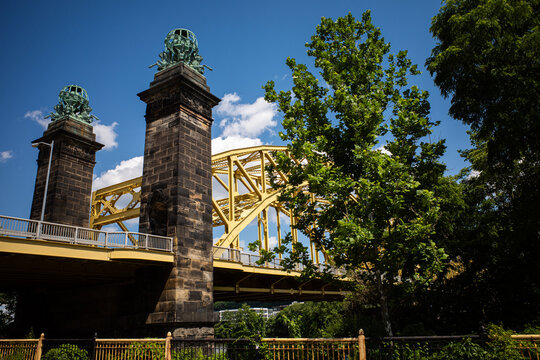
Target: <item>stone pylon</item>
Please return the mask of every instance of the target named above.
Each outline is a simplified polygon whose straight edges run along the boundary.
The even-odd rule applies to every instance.
[[[95,141],[96,136],[91,125],[67,117],[60,120],[51,122],[41,138],[34,140],[33,144],[41,142],[50,144],[54,140],[53,150],[44,217],[44,221],[84,227],[88,227],[89,219],[92,183],[96,152],[105,146]],[[37,161],[38,165],[30,218],[40,220],[43,202],[51,147],[45,145],[39,145],[40,150]]]
[[[139,232],[149,233],[174,237],[175,262],[153,313],[148,316],[146,324],[173,330],[174,337],[198,337],[213,336],[214,314],[213,310],[212,207],[211,137],[212,109],[220,100],[209,92],[205,77],[181,63],[156,73],[150,88],[137,95],[147,104],[146,117],[146,129]]]

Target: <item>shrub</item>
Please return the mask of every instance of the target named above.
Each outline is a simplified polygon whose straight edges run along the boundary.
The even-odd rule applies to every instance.
[[[2,356],[2,360],[26,360],[26,356],[24,351],[19,349],[18,349],[13,352],[3,357]]]
[[[85,350],[80,348],[75,345],[71,344],[63,344],[58,347],[50,350],[42,357],[42,360],[89,360],[88,352]]]
[[[172,351],[172,360],[210,360],[208,359],[215,360],[227,360],[227,357],[225,353],[216,354],[212,354],[207,356],[204,355],[201,349],[185,349],[178,351]]]
[[[433,354],[432,360],[453,360],[457,359],[464,360],[485,360],[491,358],[486,350],[485,350],[478,344],[472,342],[471,339],[465,339],[460,342],[454,342],[447,345],[441,349],[441,351],[434,355]]]

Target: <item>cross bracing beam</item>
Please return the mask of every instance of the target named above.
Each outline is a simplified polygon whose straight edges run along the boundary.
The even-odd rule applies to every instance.
[[[277,245],[281,245],[282,234],[290,231],[294,243],[299,239],[296,229],[292,226],[297,222],[289,211],[278,200],[280,190],[272,188],[266,168],[269,165],[276,165],[275,154],[279,152],[289,155],[286,147],[265,145],[254,147],[231,150],[212,156],[213,195],[212,202],[213,209],[212,218],[214,228],[223,227],[223,233],[214,244],[214,258],[219,258],[226,248],[240,249],[239,237],[244,229],[257,218],[259,249],[269,250],[270,240],[270,215],[276,216],[277,236]],[[90,226],[99,230],[102,226],[115,223],[126,232],[127,228],[123,222],[140,216],[140,189],[143,177],[133,179],[98,190],[93,193]],[[319,260],[328,261],[327,254],[309,245],[313,261],[319,264]],[[280,184],[287,184],[288,180],[287,175],[276,170],[275,177]],[[282,217],[287,219],[289,229],[285,229]],[[320,203],[326,202],[313,196],[311,200]],[[297,191],[307,191],[307,186],[300,186]],[[299,164],[303,160],[290,158]],[[319,251],[323,256],[319,257]]]

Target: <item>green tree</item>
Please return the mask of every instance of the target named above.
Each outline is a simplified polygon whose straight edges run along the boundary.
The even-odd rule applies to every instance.
[[[266,335],[266,321],[263,316],[250,308],[247,304],[243,304],[237,311],[224,313],[221,321],[214,326],[216,338],[228,338],[232,339],[243,338],[251,338],[255,336],[259,336],[262,337]]]
[[[450,115],[472,127],[470,133],[472,149],[462,152],[471,165],[465,172],[463,181],[469,217],[463,222],[459,239],[449,251],[460,259],[464,267],[462,274],[453,280],[448,295],[454,296],[454,304],[461,303],[461,312],[469,320],[488,322],[504,322],[506,326],[518,328],[524,324],[540,317],[540,263],[537,258],[540,253],[540,214],[538,207],[540,196],[540,80],[540,0],[447,0],[432,21],[431,31],[438,42],[427,61],[427,65],[443,95],[451,98]]]
[[[344,304],[340,302],[307,302],[289,305],[269,320],[268,332],[270,337],[313,338],[322,338],[343,337],[344,312]],[[358,335],[358,330],[356,330],[354,335]]]
[[[5,336],[8,328],[13,322],[15,317],[16,297],[16,293],[6,292],[1,292],[0,295],[0,337],[1,335]]]
[[[438,41],[427,61],[428,68],[444,96],[451,96],[450,114],[455,118],[471,126],[473,138],[486,142],[490,166],[512,166],[514,161],[534,157],[538,161],[540,146],[538,139],[540,128],[540,0],[447,0],[432,21],[431,32]]]
[[[358,284],[372,284],[377,289],[383,323],[387,334],[392,334],[387,296],[390,288],[396,285],[412,289],[430,283],[445,265],[446,253],[436,243],[435,228],[441,215],[440,206],[442,200],[439,189],[447,180],[442,177],[446,166],[439,161],[445,150],[444,141],[430,142],[426,140],[437,123],[429,119],[428,93],[408,84],[408,76],[420,74],[404,50],[390,55],[390,46],[381,36],[380,30],[373,25],[368,10],[358,22],[351,14],[335,20],[323,18],[307,47],[321,76],[313,75],[306,66],[289,57],[286,62],[291,70],[294,83],[292,90],[276,92],[273,81],[266,84],[266,101],[278,103],[283,119],[284,132],[280,133],[281,138],[289,143],[288,150],[294,158],[307,160],[297,163],[279,154],[277,168],[288,176],[288,185],[273,184],[284,188],[281,198],[299,219],[297,227],[311,239],[318,249],[323,249],[331,255],[335,266],[344,268],[359,279]],[[292,261],[303,261],[308,265],[305,246],[297,242],[288,254]],[[308,192],[325,199],[326,203],[311,203],[309,193],[299,191],[306,183]],[[288,252],[282,246],[277,252]],[[385,144],[379,142],[384,135]],[[307,266],[308,273],[314,269]]]

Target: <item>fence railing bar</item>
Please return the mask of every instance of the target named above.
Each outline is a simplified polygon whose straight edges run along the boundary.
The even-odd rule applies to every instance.
[[[118,247],[129,247],[128,238],[131,233],[140,239],[144,237],[145,241],[144,247],[139,243],[137,247],[142,249],[172,252],[172,239],[173,238],[132,232],[110,232],[74,226],[6,216],[0,215],[0,235],[4,235],[16,237],[29,238],[67,242],[74,244],[93,245],[104,246],[105,248]],[[122,234],[124,238],[124,244],[117,241],[111,241],[111,236],[114,238],[117,234]],[[149,243],[150,238],[152,243]]]

